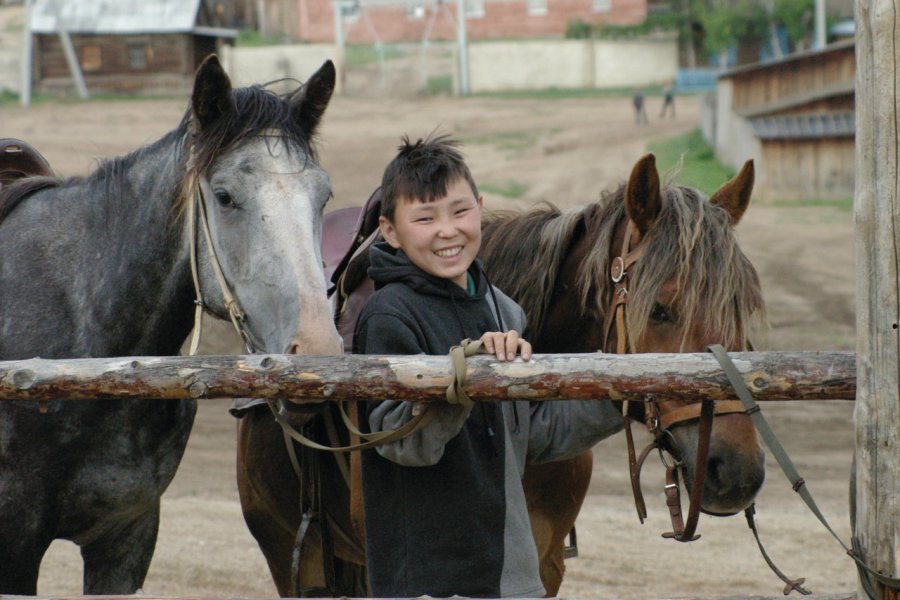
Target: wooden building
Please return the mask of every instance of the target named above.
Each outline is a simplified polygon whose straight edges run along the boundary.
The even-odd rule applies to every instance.
[[[736,169],[748,158],[756,159],[757,175],[756,194],[763,197],[788,199],[807,198],[833,199],[853,197],[854,187],[855,115],[855,41],[849,40],[832,44],[821,50],[799,53],[778,61],[744,66],[723,73],[718,79],[714,116],[705,120],[704,134],[713,142],[717,158]]]
[[[67,92],[74,87],[73,75],[67,60],[63,39],[68,35],[89,93],[106,92],[144,94],[179,94],[190,91],[196,69],[205,57],[216,52],[223,43],[232,43],[237,34],[236,30],[222,26],[223,16],[220,4],[203,0],[79,0],[75,2],[57,2],[53,0],[36,0],[31,13],[33,90],[46,93]]]

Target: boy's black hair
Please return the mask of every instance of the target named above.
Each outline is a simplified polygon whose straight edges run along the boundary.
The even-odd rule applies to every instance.
[[[425,203],[434,201],[446,195],[448,188],[462,177],[469,184],[475,197],[479,195],[474,179],[458,147],[461,143],[445,134],[419,139],[413,143],[407,136],[403,137],[396,156],[386,167],[383,175],[381,187],[381,216],[393,221],[395,209],[400,199]]]

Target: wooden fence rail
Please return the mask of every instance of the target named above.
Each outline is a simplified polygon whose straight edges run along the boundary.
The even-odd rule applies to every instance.
[[[232,397],[280,398],[300,402],[320,402],[325,400],[390,399],[428,401],[443,400],[451,376],[448,356],[393,356],[355,355],[333,356],[250,355],[240,356],[149,357],[53,360],[36,359],[0,362],[0,400],[32,400],[120,398],[155,398],[172,399]],[[537,354],[528,362],[502,363],[487,355],[468,358],[466,390],[474,400],[489,401],[516,399],[541,400],[584,399],[641,400],[649,394],[661,399],[732,399],[736,397],[718,363],[711,354],[643,354],[622,356],[599,354]],[[854,400],[856,391],[856,360],[853,352],[755,352],[730,354],[756,400]]]

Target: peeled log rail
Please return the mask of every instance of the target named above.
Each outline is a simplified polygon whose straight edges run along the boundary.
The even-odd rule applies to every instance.
[[[372,355],[310,356],[261,354],[242,356],[145,357],[53,360],[37,359],[0,362],[0,400],[27,400],[139,398],[184,399],[192,398],[247,397],[290,400],[298,403],[334,400],[389,399],[425,401],[446,400],[445,391],[450,382],[450,362],[448,356],[380,356]],[[733,399],[737,397],[712,354],[639,354],[622,356],[598,353],[590,354],[538,354],[527,362],[500,362],[490,355],[468,358],[466,390],[474,401],[591,399],[642,400],[649,394],[659,399]],[[853,352],[754,352],[729,354],[757,400],[853,400],[856,392],[856,366]]]

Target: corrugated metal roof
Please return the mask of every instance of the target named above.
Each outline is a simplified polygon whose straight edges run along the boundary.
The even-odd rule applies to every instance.
[[[800,139],[846,137],[851,137],[855,135],[855,113],[851,111],[763,117],[751,119],[750,123],[756,137],[763,139]]]
[[[36,33],[57,33],[57,10],[65,27],[71,33],[113,33],[117,34],[190,32],[195,28],[200,0],[35,0],[31,20],[31,30]]]

